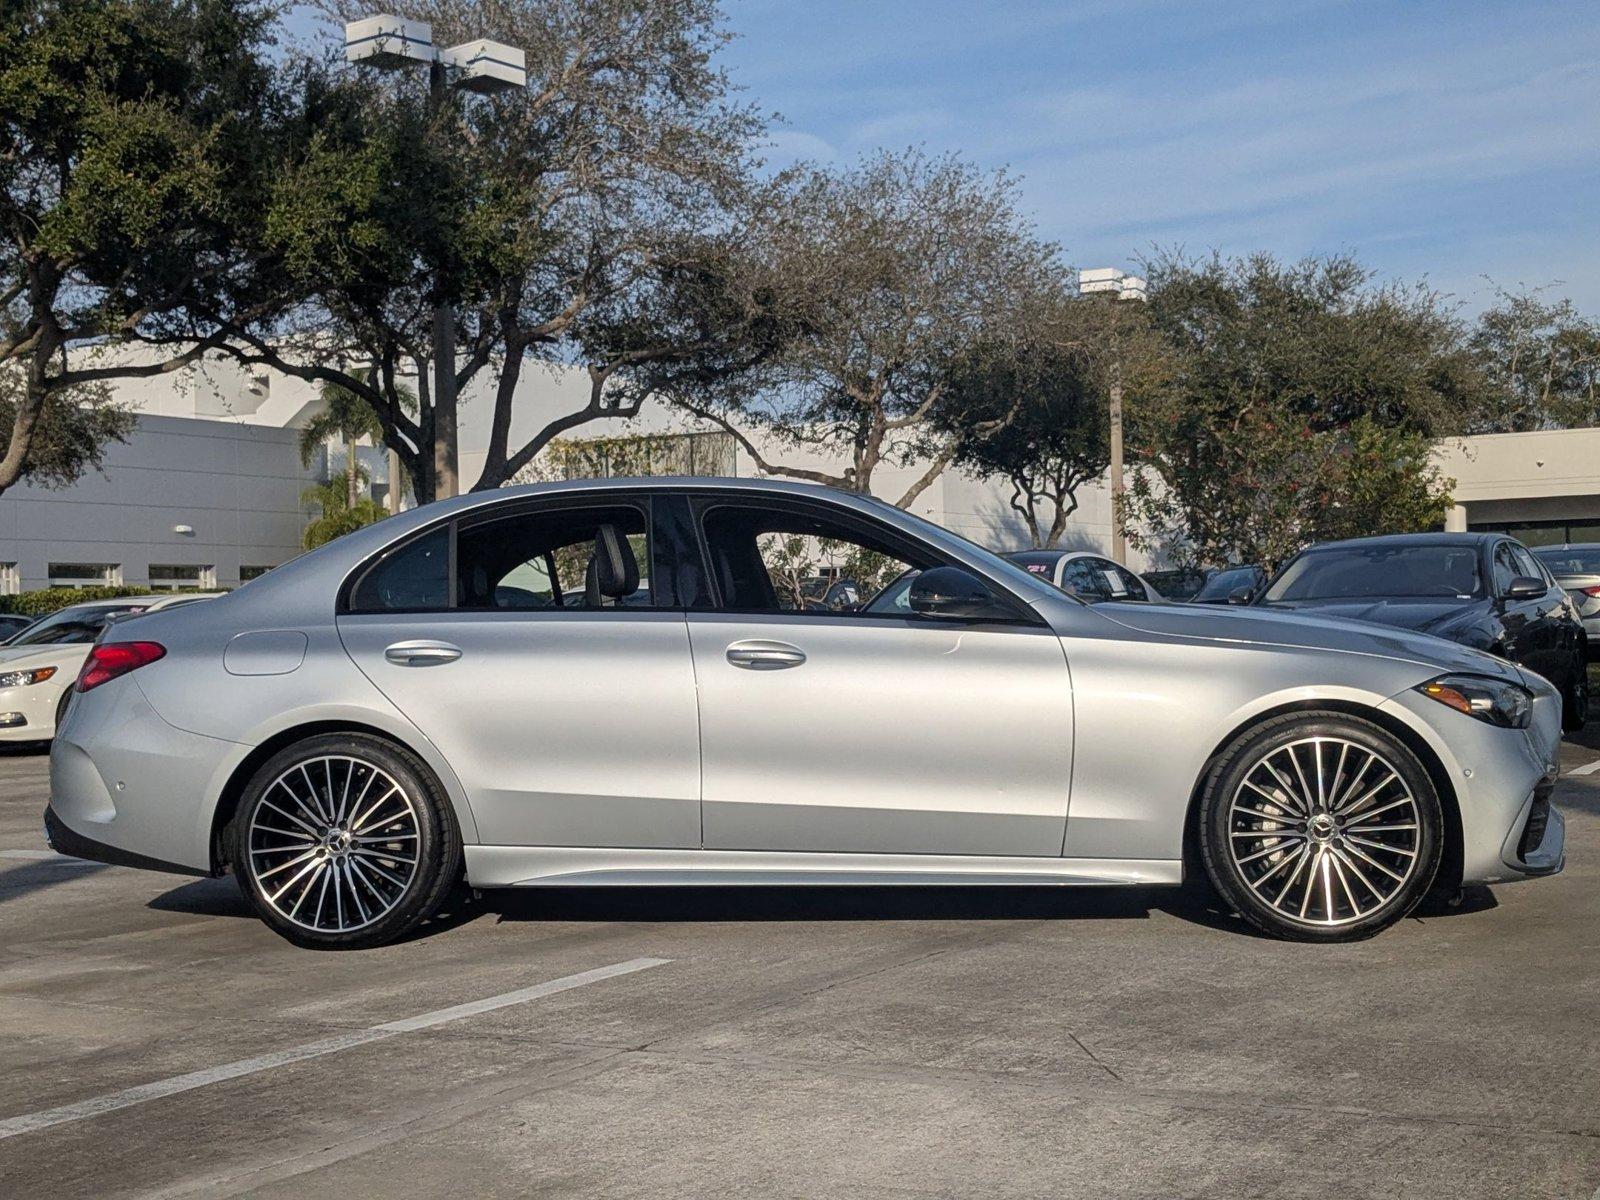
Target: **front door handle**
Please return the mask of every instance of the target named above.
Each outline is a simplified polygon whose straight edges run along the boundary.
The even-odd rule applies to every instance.
[[[806,654],[797,647],[787,643],[775,641],[743,641],[727,646],[726,657],[729,663],[737,667],[754,670],[778,670],[802,665],[806,660]]]
[[[455,661],[463,655],[459,647],[443,642],[421,641],[409,641],[392,644],[385,649],[384,656],[388,662],[403,666],[426,666],[439,665]]]

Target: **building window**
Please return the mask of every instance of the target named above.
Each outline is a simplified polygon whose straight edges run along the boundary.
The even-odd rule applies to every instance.
[[[261,576],[274,569],[270,566],[258,565],[246,565],[240,567],[240,583],[248,582]]]
[[[121,583],[121,564],[68,563],[49,563],[48,570],[50,587],[83,588],[101,586],[114,586]]]
[[[215,575],[213,567],[196,565],[174,565],[152,564],[149,568],[149,586],[152,591],[204,590],[215,586]]]
[[[17,563],[11,562],[2,562],[0,566],[0,595],[14,595],[20,591],[20,575]]]
[[[1568,520],[1552,520],[1509,522],[1471,522],[1468,527],[1471,532],[1485,532],[1504,533],[1530,546],[1538,546],[1592,543],[1600,540],[1600,522],[1591,517]]]

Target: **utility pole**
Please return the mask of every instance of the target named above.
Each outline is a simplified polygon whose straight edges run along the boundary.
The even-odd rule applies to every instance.
[[[527,86],[525,51],[484,38],[446,49],[434,47],[430,23],[381,14],[345,24],[346,61],[388,70],[403,69],[422,64],[429,68],[429,107],[436,121],[446,108],[450,86],[484,95]],[[446,298],[446,280],[437,280],[441,298],[432,311],[433,427],[432,463],[435,482],[435,500],[460,494],[456,373],[456,313]],[[391,484],[391,504],[398,512],[398,488]]]
[[[1120,565],[1127,565],[1126,541],[1121,519],[1125,491],[1124,468],[1122,368],[1120,340],[1117,335],[1116,305],[1123,301],[1144,302],[1147,298],[1146,280],[1112,268],[1083,269],[1079,274],[1079,295],[1108,294],[1112,307],[1112,351],[1109,392],[1109,469],[1112,507],[1111,522],[1111,558]]]

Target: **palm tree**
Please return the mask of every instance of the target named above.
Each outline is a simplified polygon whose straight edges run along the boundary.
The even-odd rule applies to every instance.
[[[346,469],[343,473],[347,491],[343,507],[351,512],[357,508],[364,475],[359,468],[356,457],[356,442],[365,435],[378,444],[382,443],[382,427],[370,404],[358,393],[341,384],[323,384],[320,395],[326,407],[310,419],[300,432],[299,448],[302,464],[308,468],[323,444],[335,436],[343,442],[346,453]],[[368,372],[356,372],[357,377],[365,379]],[[391,480],[391,487],[398,487],[398,480]]]
[[[316,506],[320,511],[319,515],[308,523],[302,535],[304,549],[313,549],[348,533],[383,519],[388,515],[383,506],[369,496],[360,496],[360,489],[367,476],[358,464],[353,469],[334,476],[325,483],[316,484],[304,490],[301,497],[303,503]]]

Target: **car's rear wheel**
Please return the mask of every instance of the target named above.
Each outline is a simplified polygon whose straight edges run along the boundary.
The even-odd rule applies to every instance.
[[[437,912],[460,873],[461,843],[448,800],[426,766],[408,752],[373,736],[336,734],[311,737],[286,748],[262,764],[246,786],[233,825],[231,861],[246,897],[262,920],[291,942],[312,948],[355,949],[384,944],[408,932]]]
[[[1303,713],[1272,719],[1243,734],[1221,755],[1207,779],[1200,816],[1200,844],[1206,869],[1217,890],[1245,919],[1269,935],[1296,940],[1325,942],[1358,940],[1386,928],[1407,914],[1431,887],[1442,854],[1443,822],[1439,799],[1428,772],[1405,745],[1377,725],[1338,713]]]

